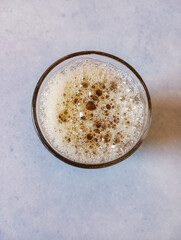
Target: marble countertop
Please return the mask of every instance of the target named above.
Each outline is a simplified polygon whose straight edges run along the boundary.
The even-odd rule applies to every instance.
[[[19,0],[9,1],[1,1],[0,8],[0,111],[1,118],[0,131],[0,240],[90,240],[94,239],[115,240],[121,239],[126,240],[181,240],[181,84],[181,0],[162,0],[158,1],[128,0],[97,1],[93,0],[59,0],[45,1],[35,0],[27,1]],[[34,88],[39,78],[46,68],[56,60],[67,54],[83,50],[95,50],[104,51],[115,55],[127,61],[138,71],[145,81],[151,94],[153,109],[153,118],[150,132],[143,145],[128,159],[114,166],[102,169],[92,170],[81,169],[66,164],[58,160],[47,151],[39,140],[34,130],[31,117],[31,100]]]

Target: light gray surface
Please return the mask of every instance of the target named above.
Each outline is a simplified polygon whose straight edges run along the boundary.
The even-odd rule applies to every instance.
[[[0,132],[1,141],[0,159],[0,240],[46,240],[53,239],[70,240],[100,239],[147,240],[181,240],[181,234],[181,88],[181,0],[168,0],[152,1],[138,0],[86,1],[82,0],[76,1],[63,1],[7,0],[0,3],[0,110],[1,117]],[[34,88],[39,78],[45,69],[57,59],[72,52],[90,49],[101,50],[117,55],[130,63],[141,75],[145,81],[151,94],[153,106],[153,118],[151,130],[147,139],[140,149],[132,156],[124,162],[108,168],[96,170],[88,170],[76,168],[65,164],[54,157],[43,147],[34,130],[31,119],[31,99]]]

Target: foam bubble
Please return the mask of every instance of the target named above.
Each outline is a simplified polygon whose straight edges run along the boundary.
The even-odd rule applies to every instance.
[[[63,68],[61,68],[52,75],[43,88],[40,94],[39,101],[39,118],[40,126],[45,136],[54,149],[64,156],[74,161],[78,162],[91,164],[107,162],[117,158],[123,155],[133,147],[139,139],[146,120],[147,112],[147,106],[146,97],[142,85],[138,86],[132,78],[128,74],[123,71],[118,69],[111,65],[91,58],[81,58],[71,62]]]

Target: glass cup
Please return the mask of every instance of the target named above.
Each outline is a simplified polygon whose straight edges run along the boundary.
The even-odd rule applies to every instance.
[[[32,100],[32,117],[35,129],[41,141],[44,145],[54,156],[68,164],[79,167],[86,168],[101,168],[113,165],[122,161],[127,158],[135,152],[139,147],[147,135],[150,127],[151,121],[151,101],[149,93],[147,88],[142,78],[132,66],[125,61],[113,55],[104,52],[96,51],[83,51],[79,52],[73,53],[61,58],[52,64],[43,74],[39,80],[35,88]],[[64,66],[71,61],[81,57],[82,58],[87,58],[87,57],[109,63],[118,68],[122,70],[132,77],[136,83],[136,84],[140,85],[145,93],[146,97],[147,114],[145,123],[140,136],[135,145],[127,152],[123,155],[113,160],[104,163],[96,164],[90,164],[78,162],[72,160],[67,158],[59,153],[52,145],[48,140],[45,135],[40,125],[38,110],[39,94],[47,81],[57,69]]]

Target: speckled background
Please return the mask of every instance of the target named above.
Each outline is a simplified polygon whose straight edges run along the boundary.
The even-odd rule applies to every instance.
[[[181,0],[162,0],[158,1],[138,0],[97,0],[71,0],[46,0],[42,1],[38,0],[7,0],[0,3],[0,151],[0,240],[90,240],[94,239],[115,240],[121,239],[126,240],[181,240],[181,234],[181,64]],[[57,59],[67,54],[82,50],[96,50],[105,51],[116,55],[127,61],[138,71],[145,81],[151,94],[153,107],[153,118],[150,132],[146,140],[139,150],[127,160],[108,168],[96,170],[86,170],[70,166],[58,160],[47,151],[38,139],[33,127],[31,117],[31,100],[34,88],[39,78],[45,69]]]

